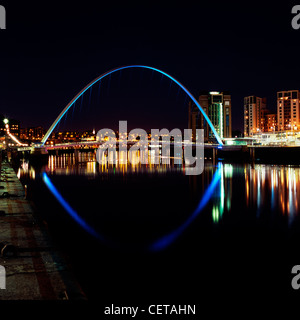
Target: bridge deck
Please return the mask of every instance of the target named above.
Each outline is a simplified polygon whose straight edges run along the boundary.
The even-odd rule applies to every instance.
[[[2,163],[1,169],[0,192],[0,251],[4,244],[12,244],[16,249],[16,254],[8,252],[0,253],[0,265],[4,266],[6,270],[6,289],[0,289],[0,300],[53,300],[76,299],[85,299],[84,295],[68,268],[64,260],[53,246],[43,227],[42,223],[38,222],[34,212],[33,207],[29,201],[25,199],[25,193],[23,188],[14,171],[9,164]],[[8,195],[3,197],[3,192],[8,192]]]

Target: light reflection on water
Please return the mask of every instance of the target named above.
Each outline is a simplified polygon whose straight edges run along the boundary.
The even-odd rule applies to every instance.
[[[212,220],[216,223],[220,222],[227,211],[230,215],[232,208],[232,201],[237,196],[244,201],[246,207],[250,208],[257,217],[267,210],[273,212],[278,212],[282,215],[287,216],[289,223],[292,223],[294,218],[298,215],[299,205],[299,200],[297,196],[297,190],[300,190],[300,167],[294,166],[270,165],[255,165],[243,164],[243,165],[220,163],[219,165],[221,177],[217,186],[212,196],[212,203],[211,212]],[[106,174],[120,174],[125,175],[129,173],[141,174],[146,173],[150,173],[163,174],[167,172],[171,172],[184,174],[184,166],[178,165],[174,165],[174,159],[171,159],[171,164],[151,164],[151,155],[148,156],[150,160],[148,165],[125,163],[124,159],[120,156],[120,162],[116,165],[99,165],[96,161],[94,153],[91,152],[79,153],[79,160],[77,163],[74,154],[50,155],[48,159],[48,164],[42,169],[50,174],[63,175],[86,175],[90,177]],[[192,192],[197,192],[197,184],[202,183],[204,188],[209,184],[216,167],[206,163],[204,171],[200,177],[190,177],[190,184]],[[35,179],[36,173],[34,168],[24,161],[18,170],[18,178]],[[238,195],[232,195],[233,186],[238,185]]]
[[[261,205],[270,205],[271,211],[278,210],[282,215],[286,215],[289,217],[289,221],[292,222],[293,218],[298,214],[299,204],[299,200],[297,196],[297,191],[300,187],[300,167],[284,166],[276,166],[256,165],[256,166],[244,169],[244,174],[246,186],[246,201],[247,205],[256,204],[258,215],[260,212]],[[265,203],[267,199],[269,203]]]
[[[150,173],[171,171],[184,172],[184,166],[180,165],[174,165],[174,158],[170,158],[170,164],[153,164],[153,154],[149,150],[148,161],[148,165],[143,165],[138,163],[139,153],[133,153],[129,162],[126,163],[127,155],[122,151],[118,156],[119,162],[115,165],[106,164],[104,165],[99,165],[96,160],[95,154],[91,152],[83,153],[79,153],[78,163],[76,163],[75,154],[65,154],[57,156],[51,154],[48,159],[48,171],[52,173],[67,175],[72,174],[95,175],[101,173],[120,173],[125,174],[129,172],[140,173],[146,172]]]

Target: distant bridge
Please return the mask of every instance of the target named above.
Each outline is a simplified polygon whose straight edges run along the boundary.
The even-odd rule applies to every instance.
[[[106,142],[92,141],[80,141],[78,142],[63,143],[55,144],[51,145],[53,144],[46,145],[41,147],[40,145],[24,147],[17,147],[18,151],[32,151],[38,149],[42,149],[46,151],[48,150],[52,150],[75,149],[98,149],[100,145],[101,145]],[[182,143],[171,141],[154,141],[154,142],[150,140],[147,145],[151,147],[151,148],[160,147],[165,146],[163,145],[169,146],[167,145],[173,146],[184,147],[184,144]],[[133,145],[137,145],[138,147],[138,141],[134,141],[128,140],[130,141],[126,141],[126,145],[129,147]],[[117,150],[120,144],[124,143],[117,140],[115,142]],[[203,146],[203,144],[196,144],[191,142],[190,144],[195,147],[196,145],[201,146]],[[209,146],[213,146],[213,145],[210,144]],[[218,146],[219,145],[214,145],[214,146]]]

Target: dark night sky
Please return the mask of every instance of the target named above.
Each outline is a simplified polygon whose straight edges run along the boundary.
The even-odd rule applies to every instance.
[[[114,67],[130,64],[143,64],[159,68],[171,74],[185,85],[197,97],[201,90],[229,90],[232,95],[233,129],[243,129],[243,97],[252,94],[267,97],[268,107],[275,110],[276,104],[276,91],[288,89],[300,89],[299,71],[300,47],[300,30],[293,30],[291,26],[291,9],[296,2],[279,1],[275,2],[257,1],[225,1],[167,2],[159,3],[143,1],[138,4],[125,1],[121,2],[111,1],[109,5],[101,1],[85,1],[78,5],[75,1],[48,2],[24,1],[20,4],[10,0],[1,2],[7,9],[7,30],[0,30],[1,57],[0,98],[0,113],[21,120],[21,126],[42,125],[47,128],[70,99],[85,85],[100,74]],[[182,115],[175,113],[171,114],[171,106],[177,91],[172,92],[168,103],[167,94],[161,100],[157,96],[157,104],[154,97],[149,103],[146,90],[137,87],[137,81],[133,81],[136,92],[132,118],[142,127],[144,123],[140,118],[146,118],[149,126],[174,127]],[[123,120],[126,114],[121,111],[125,107],[130,114],[129,101],[135,91],[130,92],[128,82],[121,80],[122,88],[118,97],[111,95],[105,101],[107,108],[113,108],[115,112],[107,111],[118,120]],[[156,104],[151,113],[149,109],[150,102]],[[112,82],[112,93],[116,83],[120,84],[120,80]],[[158,76],[153,81],[158,83]]]

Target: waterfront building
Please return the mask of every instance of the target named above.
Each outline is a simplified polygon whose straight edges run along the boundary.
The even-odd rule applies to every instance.
[[[255,96],[248,96],[244,98],[244,136],[246,137],[253,136],[253,134],[255,134],[264,130],[264,125],[265,123],[264,116],[267,112],[266,107],[266,98],[263,98]]]
[[[221,139],[226,138],[231,138],[232,134],[231,113],[231,95],[226,92],[220,92],[212,91],[210,92],[201,92],[199,99],[199,103],[211,121]],[[197,106],[190,102],[189,105],[189,120],[188,127],[192,129],[193,135],[193,141],[197,140],[196,139],[196,129],[204,129],[204,142],[211,142],[215,141],[215,136],[208,124],[203,115],[200,111]]]
[[[290,90],[288,91],[283,91],[277,92],[277,110],[278,126],[278,130],[281,131],[291,130],[296,131],[300,129],[299,98],[299,90]]]

